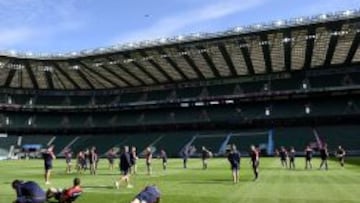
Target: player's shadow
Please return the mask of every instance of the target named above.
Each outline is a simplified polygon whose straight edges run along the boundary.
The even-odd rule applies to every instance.
[[[82,186],[83,189],[113,189],[114,187],[115,186],[106,185],[108,186],[102,185],[95,185],[97,186],[93,185],[89,185],[85,186]]]
[[[209,179],[207,180],[198,180],[182,182],[182,183],[187,184],[221,184],[226,185],[233,184],[232,181],[233,180],[225,179]],[[240,182],[249,182],[252,180],[240,180]]]

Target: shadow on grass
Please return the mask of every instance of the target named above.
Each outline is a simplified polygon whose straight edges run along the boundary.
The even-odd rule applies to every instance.
[[[81,187],[84,189],[114,189],[114,186],[106,185],[86,185]]]
[[[231,185],[235,184],[231,181],[233,180],[227,179],[211,179],[207,180],[197,180],[181,182],[181,183],[186,184],[215,184],[219,185],[217,184],[227,185]],[[248,182],[253,182],[252,178],[247,180],[242,180],[238,181],[241,183]]]

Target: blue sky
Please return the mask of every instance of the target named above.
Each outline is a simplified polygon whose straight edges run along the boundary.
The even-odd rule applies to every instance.
[[[232,27],[241,26],[257,23],[264,23],[276,20],[293,18],[349,9],[360,8],[360,0],[0,0],[0,50],[10,50],[53,53],[77,51],[113,45],[119,43],[160,38],[199,32],[211,32],[225,30]]]

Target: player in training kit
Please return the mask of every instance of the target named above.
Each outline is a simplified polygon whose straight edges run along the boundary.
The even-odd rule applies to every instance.
[[[309,169],[308,168],[312,169],[312,165],[311,160],[312,162],[313,151],[311,147],[309,146],[307,146],[305,150],[305,161],[306,161],[305,165],[305,169]]]
[[[208,168],[208,159],[210,158],[211,152],[203,146],[202,147],[202,151],[201,155],[203,168],[204,170]]]
[[[190,148],[191,147],[187,146],[183,149],[182,153],[183,161],[183,168],[185,169],[187,168],[187,164],[190,152]]]
[[[86,163],[85,156],[83,151],[80,151],[77,155],[77,172],[81,174],[84,170]]]
[[[71,161],[72,157],[72,153],[70,149],[66,149],[64,153],[66,164],[66,173],[69,174],[71,173],[72,164]]]
[[[320,152],[321,163],[319,169],[320,169],[324,168],[322,167],[325,166],[325,170],[328,170],[328,164],[327,162],[329,155],[327,147],[327,144],[325,144],[321,147]]]
[[[137,172],[137,159],[138,161],[137,151],[135,146],[132,146],[131,149],[130,155],[130,159],[132,167],[131,168],[131,172],[132,174],[136,174]]]
[[[132,185],[130,185],[131,160],[129,151],[129,147],[127,146],[125,146],[123,151],[120,156],[120,162],[119,166],[121,173],[121,175],[119,179],[119,183],[117,180],[115,183],[116,187],[119,188],[121,182],[124,181],[126,182],[128,188],[132,188]]]
[[[259,152],[254,145],[251,145],[250,150],[250,154],[252,165],[253,172],[255,177],[254,176],[254,180],[257,180],[259,175]]]
[[[235,145],[231,145],[231,148],[227,158],[230,163],[232,172],[233,181],[234,183],[238,183],[239,182],[239,178],[240,162],[240,154],[237,150]]]
[[[163,148],[160,153],[160,157],[162,160],[163,170],[166,170],[167,168],[167,161],[168,159],[167,154]]]
[[[116,158],[116,154],[114,148],[113,148],[107,153],[107,157],[109,165],[109,170],[111,170],[111,172],[114,168],[114,159]]]
[[[338,146],[338,150],[336,152],[336,156],[339,160],[341,167],[344,167],[344,161],[346,153],[346,151],[341,147],[343,146]]]
[[[281,146],[279,153],[280,158],[282,166],[283,167],[287,168],[288,167],[287,165],[288,153],[286,149],[284,148],[286,147]]]
[[[150,186],[148,186],[139,193],[131,202],[132,203],[159,203],[160,201],[160,192],[158,188],[154,185]]]
[[[289,157],[290,161],[289,162],[289,169],[295,169],[295,158],[296,152],[294,147],[292,147],[290,148]]]
[[[97,169],[96,165],[98,160],[98,156],[96,152],[96,147],[93,146],[90,151],[89,156],[90,172],[91,175],[96,175],[96,169]]]
[[[50,184],[50,181],[51,171],[53,167],[53,163],[52,165],[53,159],[55,159],[56,158],[53,151],[54,150],[54,146],[52,145],[44,152],[43,153],[44,164],[45,172],[44,176],[45,180],[45,184]]]
[[[147,147],[146,151],[145,152],[145,157],[147,170],[147,174],[150,175],[151,175],[152,171],[151,165],[152,161],[152,152],[150,147]]]
[[[36,182],[30,181],[26,182],[18,180],[14,180],[12,183],[12,187],[16,192],[16,200],[12,202],[15,203],[45,203],[46,201],[46,197],[45,193]]]
[[[60,203],[70,203],[80,196],[83,191],[80,185],[80,180],[79,178],[75,178],[73,181],[73,186],[67,189],[61,189],[51,188],[47,190],[46,196],[47,200],[54,198]]]

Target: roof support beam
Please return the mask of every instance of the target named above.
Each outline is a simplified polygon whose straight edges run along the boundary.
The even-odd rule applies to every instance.
[[[357,32],[355,36],[351,46],[348,53],[347,57],[345,61],[345,64],[349,64],[351,63],[358,48],[360,43],[360,32]]]
[[[141,65],[135,61],[130,62],[137,67],[144,73],[145,73],[145,75],[152,79],[156,84],[159,84],[160,83],[158,79],[154,76]],[[131,57],[128,53],[124,53],[124,57],[128,59],[132,58]]]
[[[86,83],[91,89],[97,89],[95,87],[91,82],[86,76],[80,69],[77,69],[76,71],[78,74]]]
[[[32,70],[31,69],[30,62],[27,60],[24,61],[25,68],[29,75],[29,76],[34,88],[37,89],[39,89],[39,86]]]
[[[291,71],[291,65],[292,45],[292,35],[290,30],[285,30],[283,34],[283,39],[287,39],[288,40],[283,40],[284,54],[284,60],[285,70],[287,71]]]
[[[248,71],[249,75],[254,75],[255,73],[254,69],[250,55],[249,49],[245,40],[239,40],[238,42],[239,48],[240,48],[243,55],[243,57],[247,66]]]
[[[129,86],[133,86],[130,82],[123,77],[118,74],[106,66],[105,65],[101,65],[103,66],[99,66],[102,68],[106,71],[110,73],[111,75],[115,76],[115,77],[123,82]]]
[[[315,42],[316,34],[316,28],[314,27],[310,27],[308,28],[307,37],[307,41],[305,55],[305,59],[303,69],[309,69],[311,65],[311,60],[313,55],[313,51]]]
[[[206,79],[205,77],[188,54],[188,53],[185,49],[181,48],[178,47],[178,51],[182,53],[183,54],[181,54],[186,61],[192,68],[197,75],[198,79],[202,79],[200,80]]]
[[[48,88],[53,89],[54,89],[54,84],[52,78],[52,73],[48,71],[45,71],[45,76]]]
[[[212,60],[212,59],[207,52],[203,51],[205,52],[201,52],[201,54],[212,71],[215,77],[220,78],[218,77],[222,77],[221,76],[218,70]],[[196,48],[200,51],[201,50],[206,50],[205,47],[201,46],[197,46]]]
[[[269,43],[267,34],[262,34],[261,33],[260,38],[262,44],[261,45],[263,53],[266,69],[266,73],[271,73],[272,71],[272,65],[270,51],[270,45]]]
[[[163,50],[159,48],[157,51],[162,55],[166,56],[167,57],[163,57],[176,71],[180,74],[183,80],[189,80],[189,79],[186,75],[178,66],[170,57],[168,57],[164,50]]]
[[[328,51],[327,49],[326,57],[324,63],[324,67],[330,66],[335,50],[338,42],[339,36],[337,35],[331,35],[331,37],[329,42]],[[331,29],[333,33],[334,32],[341,30],[342,26],[341,24],[337,24]]]
[[[224,44],[222,43],[218,45],[218,47],[223,57],[224,58],[227,65],[230,70],[232,76],[237,76],[237,73],[233,62]]]
[[[174,82],[174,81],[166,71],[164,71],[162,67],[152,59],[150,59],[148,60],[150,64],[158,70],[169,82]],[[140,55],[144,57],[148,57],[148,56],[142,49],[140,52]]]
[[[128,70],[120,64],[117,64],[117,66],[125,72],[136,80],[142,85],[146,85],[146,83],[140,78]]]
[[[68,79],[73,86],[77,88],[75,89],[81,89],[81,87],[70,77],[68,73],[64,70],[55,62],[54,61],[53,65],[55,68],[57,70]]]
[[[10,85],[12,81],[13,77],[14,78],[16,71],[15,69],[11,69],[8,74],[8,75],[4,84],[4,87],[10,87]]]
[[[86,64],[81,61],[78,61],[78,63],[82,65],[85,69],[97,76],[104,80],[105,81],[109,83],[118,88],[120,88],[120,86],[116,83],[106,77],[100,73],[96,71],[95,71],[91,68],[86,65]],[[98,79],[97,81],[102,84]]]

